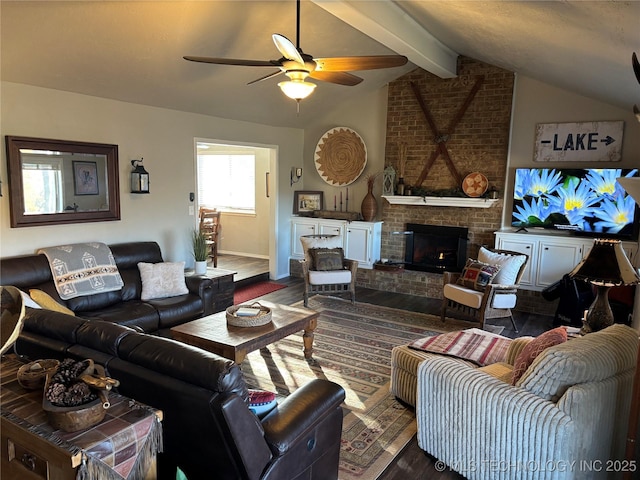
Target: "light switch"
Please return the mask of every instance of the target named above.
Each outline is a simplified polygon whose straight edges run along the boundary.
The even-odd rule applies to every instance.
[[[190,205],[189,208],[189,215],[192,216],[195,214],[195,209],[193,205]]]

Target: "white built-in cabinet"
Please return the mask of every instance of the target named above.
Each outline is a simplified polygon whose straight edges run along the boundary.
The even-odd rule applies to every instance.
[[[304,254],[300,240],[300,236],[317,234],[338,235],[343,238],[343,248],[346,258],[358,261],[358,268],[371,269],[380,258],[382,222],[347,221],[343,220],[313,218],[308,217],[292,217],[291,257],[302,259]]]
[[[560,280],[564,274],[569,273],[589,252],[593,243],[593,239],[581,237],[547,235],[535,233],[520,233],[497,231],[496,236],[496,248],[520,252],[529,255],[529,260],[521,281],[522,288],[540,291]],[[637,265],[638,243],[634,242],[622,242],[623,247],[632,265]]]

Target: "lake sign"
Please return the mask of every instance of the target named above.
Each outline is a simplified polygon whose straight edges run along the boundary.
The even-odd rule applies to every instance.
[[[624,121],[605,122],[557,123],[549,124],[537,124],[536,129],[534,155],[534,161],[539,162],[615,162],[621,160]]]

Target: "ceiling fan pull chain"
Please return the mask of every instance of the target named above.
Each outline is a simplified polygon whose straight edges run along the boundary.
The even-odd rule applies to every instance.
[[[300,0],[297,0],[297,12],[296,17],[297,15],[296,22],[296,47],[299,52],[300,50]]]

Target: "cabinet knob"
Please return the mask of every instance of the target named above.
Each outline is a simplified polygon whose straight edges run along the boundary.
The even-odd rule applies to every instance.
[[[530,249],[530,246],[527,246],[524,248],[529,249]]]
[[[549,247],[544,247],[544,250],[549,250]]]

